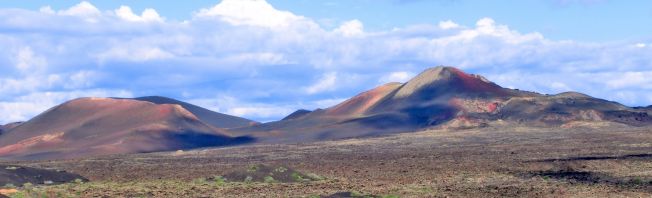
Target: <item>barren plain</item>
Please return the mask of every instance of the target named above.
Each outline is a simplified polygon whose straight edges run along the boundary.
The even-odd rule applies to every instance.
[[[8,162],[2,163],[41,168],[65,170],[88,178],[90,182],[23,188],[13,196],[33,195],[83,197],[325,197],[330,195],[368,197],[652,197],[652,128],[603,125],[591,125],[568,128],[492,127],[469,129],[434,129],[379,137],[296,144],[262,145],[253,145],[183,151],[109,156],[69,160]],[[319,179],[301,180],[286,182],[273,180],[265,181],[226,181],[223,176],[258,166],[287,167]]]

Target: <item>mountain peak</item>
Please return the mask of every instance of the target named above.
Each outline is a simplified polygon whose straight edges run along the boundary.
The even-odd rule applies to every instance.
[[[562,98],[593,98],[590,96],[582,93],[569,91],[570,92],[565,92],[554,95],[553,96],[553,97]]]
[[[402,98],[407,97],[422,89],[432,87],[439,87],[453,90],[457,92],[464,92],[468,91],[481,92],[499,92],[503,88],[499,86],[479,75],[473,74],[468,74],[457,68],[446,66],[437,66],[439,67],[430,68],[425,70],[409,81],[396,93],[395,98]]]
[[[312,112],[314,111],[312,111],[303,109],[299,109],[285,117],[281,120],[291,120],[300,118]]]

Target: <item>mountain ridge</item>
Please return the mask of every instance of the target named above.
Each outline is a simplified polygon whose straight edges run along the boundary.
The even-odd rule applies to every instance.
[[[572,122],[597,122],[618,123],[633,126],[645,126],[652,125],[652,120],[647,112],[634,109],[615,102],[600,99],[576,92],[566,92],[553,95],[546,95],[533,92],[504,88],[479,75],[468,74],[456,68],[441,66],[427,69],[405,83],[393,85],[391,89],[387,89],[387,84],[368,90],[332,107],[310,113],[297,120],[283,120],[276,122],[262,124],[258,126],[233,129],[233,133],[267,137],[269,142],[298,142],[372,136],[420,130],[436,127],[466,128],[471,127],[484,127],[499,123],[506,123],[517,126],[559,127]],[[265,132],[274,130],[274,135]]]
[[[652,106],[635,108],[576,92],[567,92],[551,95],[505,88],[479,75],[469,74],[453,67],[434,67],[426,70],[405,83],[387,83],[363,92],[331,107],[312,111],[299,110],[278,121],[266,123],[253,123],[246,119],[214,112],[192,104],[169,98],[154,96],[135,98],[82,98],[69,101],[54,107],[0,135],[0,157],[28,159],[71,158],[110,154],[150,152],[257,143],[295,143],[368,137],[425,130],[433,128],[459,129],[498,126],[531,127],[561,127],[652,126]]]
[[[151,102],[155,104],[175,104],[180,105],[191,112],[204,122],[218,128],[230,128],[243,127],[258,124],[260,123],[247,119],[238,117],[220,113],[216,112],[188,103],[174,99],[160,96],[146,96],[144,97],[132,98],[136,100]]]

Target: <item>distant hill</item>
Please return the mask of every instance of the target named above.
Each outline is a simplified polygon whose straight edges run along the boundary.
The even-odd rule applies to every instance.
[[[0,125],[0,135],[4,132],[6,132],[18,126],[24,122],[12,122],[14,123],[9,123],[4,125]]]
[[[164,97],[156,96],[150,96],[146,97],[133,98],[136,100],[151,102],[157,104],[175,104],[180,105],[192,113],[205,123],[219,128],[229,128],[244,127],[253,125],[258,124],[257,122],[243,118],[238,117],[220,113],[209,110],[195,105],[173,99]]]
[[[435,67],[424,71],[406,83],[389,83],[362,93],[333,107],[304,114],[298,119],[289,119],[248,127],[230,130],[234,133],[265,137],[262,141],[273,142],[294,142],[328,140],[355,137],[365,137],[392,133],[412,131],[438,127],[457,128],[482,127],[499,124],[503,125],[553,127],[569,126],[577,122],[603,122],[636,126],[652,125],[652,119],[645,110],[635,109],[613,102],[591,97],[582,93],[569,92],[552,95],[546,95],[530,92],[504,88],[479,75],[468,74],[454,67]],[[267,131],[274,131],[273,136]]]
[[[283,120],[288,120],[297,119],[302,117],[312,112],[313,111],[302,109],[300,109],[290,114],[282,119]]]
[[[246,137],[235,137],[220,129],[205,123],[190,111],[177,104],[159,104],[133,99],[91,98],[80,98],[56,106],[0,136],[0,158],[37,159],[53,159],[82,157],[100,155],[178,150],[212,146],[224,146],[251,142],[253,139]]]

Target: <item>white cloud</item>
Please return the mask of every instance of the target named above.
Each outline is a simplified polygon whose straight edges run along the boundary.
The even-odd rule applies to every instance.
[[[402,82],[400,83],[406,82],[413,77],[414,77],[414,73],[403,71],[400,71],[396,72],[392,72],[387,75],[384,76],[378,81],[382,83],[397,82]]]
[[[283,54],[275,53],[268,53],[262,52],[260,53],[242,53],[229,56],[223,58],[222,61],[226,63],[237,64],[246,64],[265,65],[269,65],[288,64],[290,61],[286,60]]]
[[[620,74],[609,74],[609,77],[605,78],[607,85],[611,88],[617,89],[624,88],[639,88],[652,89],[652,70],[647,72],[627,72]]]
[[[43,13],[50,14],[55,14],[55,11],[50,7],[52,6],[44,6],[40,8],[39,11]]]
[[[93,85],[94,81],[100,78],[100,76],[97,72],[91,71],[80,71],[69,75],[68,79],[67,80],[62,83],[64,83],[63,87],[67,89],[76,89],[89,87]]]
[[[43,57],[35,55],[31,48],[32,47],[23,47],[18,50],[15,60],[16,64],[16,68],[23,72],[36,72],[40,71],[47,66],[47,60]]]
[[[57,12],[60,15],[64,15],[82,17],[89,22],[97,22],[96,18],[100,16],[102,14],[100,10],[90,3],[86,1],[83,1],[78,4],[68,9]],[[45,10],[40,10],[47,12],[51,10],[52,9],[48,10],[47,9],[46,7]]]
[[[551,84],[551,88],[557,92],[560,92],[571,91],[573,90],[564,83],[560,82],[554,82]]]
[[[337,77],[337,73],[333,72],[330,72],[323,75],[320,80],[319,80],[314,84],[306,88],[306,92],[309,94],[314,94],[326,91],[331,91],[335,89],[336,83],[338,79]]]
[[[246,25],[267,27],[272,28],[287,27],[295,23],[312,23],[304,17],[295,15],[291,12],[278,10],[264,0],[225,0],[213,7],[206,9],[201,9],[195,16],[200,18],[217,17],[233,25]]]
[[[133,46],[116,46],[106,51],[101,53],[96,56],[99,62],[103,63],[109,60],[121,60],[126,61],[141,62],[153,60],[157,60],[166,59],[174,57],[174,55],[160,48],[156,47],[149,47],[141,46],[143,47]]]
[[[336,32],[348,37],[362,36],[364,33],[364,26],[361,21],[357,20],[353,20],[343,23],[341,26],[334,30]]]
[[[637,43],[633,46],[640,48],[645,48],[647,45],[648,44],[642,43]]]
[[[156,10],[149,8],[145,9],[141,14],[142,15],[138,15],[134,13],[133,12],[129,6],[124,6],[124,5],[114,11],[116,15],[122,19],[129,21],[136,22],[162,22],[165,20],[164,19],[160,17]]]
[[[448,29],[452,29],[460,27],[459,24],[456,23],[450,20],[446,20],[448,21],[443,21],[439,22],[439,28],[446,30]]]

